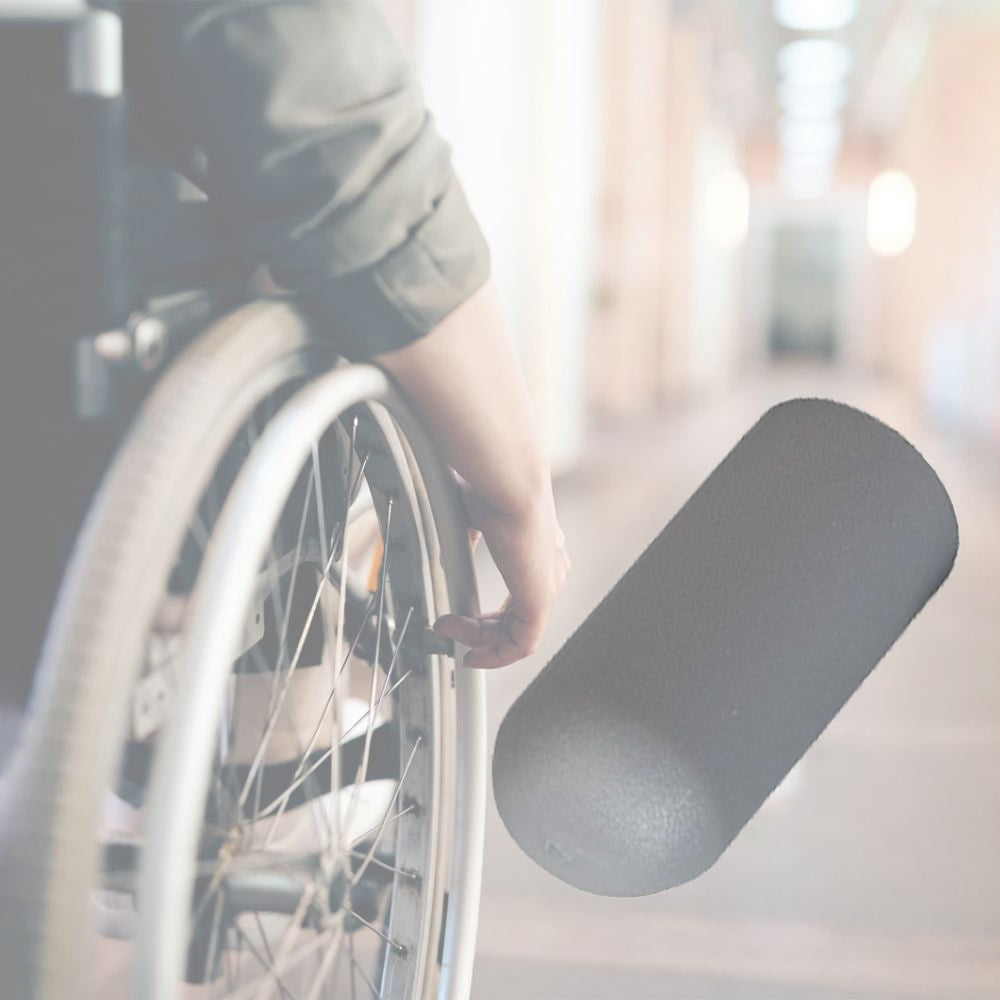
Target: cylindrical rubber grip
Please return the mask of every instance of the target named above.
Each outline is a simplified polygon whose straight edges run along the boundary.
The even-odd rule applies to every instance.
[[[692,879],[714,862],[946,578],[957,554],[958,532],[952,504],[936,474],[914,448],[896,432],[862,412],[835,402],[804,398],[775,406],[747,433],[513,705],[500,727],[492,765],[496,801],[507,829],[528,855],[561,880],[594,893],[623,896],[653,893]]]

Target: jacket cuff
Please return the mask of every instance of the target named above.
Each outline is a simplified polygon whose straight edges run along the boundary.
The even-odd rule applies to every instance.
[[[489,249],[457,180],[453,176],[430,215],[401,244],[372,266],[347,273],[311,279],[307,286],[298,288],[304,308],[319,330],[328,334],[345,356],[356,362],[406,346],[429,332],[484,284],[491,273]],[[275,269],[274,278],[285,284],[283,274]]]

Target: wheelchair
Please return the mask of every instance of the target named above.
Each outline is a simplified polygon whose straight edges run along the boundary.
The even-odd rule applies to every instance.
[[[101,272],[71,286],[99,301],[75,312],[84,328],[59,345],[74,369],[76,420],[115,427],[115,449],[87,508],[45,634],[27,721],[0,783],[3,974],[11,995],[36,997],[460,997],[469,993],[478,907],[486,787],[484,678],[459,668],[455,649],[428,627],[443,612],[476,613],[477,595],[467,527],[454,480],[419,421],[383,371],[346,361],[291,297],[256,295],[242,278],[210,287],[120,293],[119,186],[123,175],[119,23],[114,13],[52,3],[68,64],[66,113],[96,145],[75,164],[90,163],[94,197],[82,200],[101,239],[84,265]],[[5,31],[14,7],[0,2]],[[30,18],[40,20],[45,4],[31,5]]]

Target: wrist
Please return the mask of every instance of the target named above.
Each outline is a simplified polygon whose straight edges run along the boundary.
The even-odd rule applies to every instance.
[[[526,466],[520,465],[516,475],[506,476],[502,482],[480,484],[466,483],[466,500],[470,515],[513,522],[520,522],[535,516],[551,502],[551,482],[547,463],[540,462],[536,465]]]

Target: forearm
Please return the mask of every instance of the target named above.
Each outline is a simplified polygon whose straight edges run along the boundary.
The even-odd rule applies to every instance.
[[[426,335],[401,349],[377,355],[375,359],[394,376],[429,428],[444,457],[468,484],[463,496],[470,527],[480,531],[510,594],[498,610],[473,618],[455,614],[445,614],[434,623],[436,630],[469,648],[462,662],[468,667],[493,668],[514,662],[536,650],[552,603],[565,584],[570,565],[554,506],[547,457],[541,444],[525,382],[504,326],[495,290],[488,282]]]
[[[468,483],[479,498],[498,514],[517,516],[547,488],[549,473],[547,458],[541,445],[525,382],[512,344],[506,332],[495,287],[489,281],[427,335],[401,349],[376,356],[374,360],[395,378],[429,428],[444,457]]]

